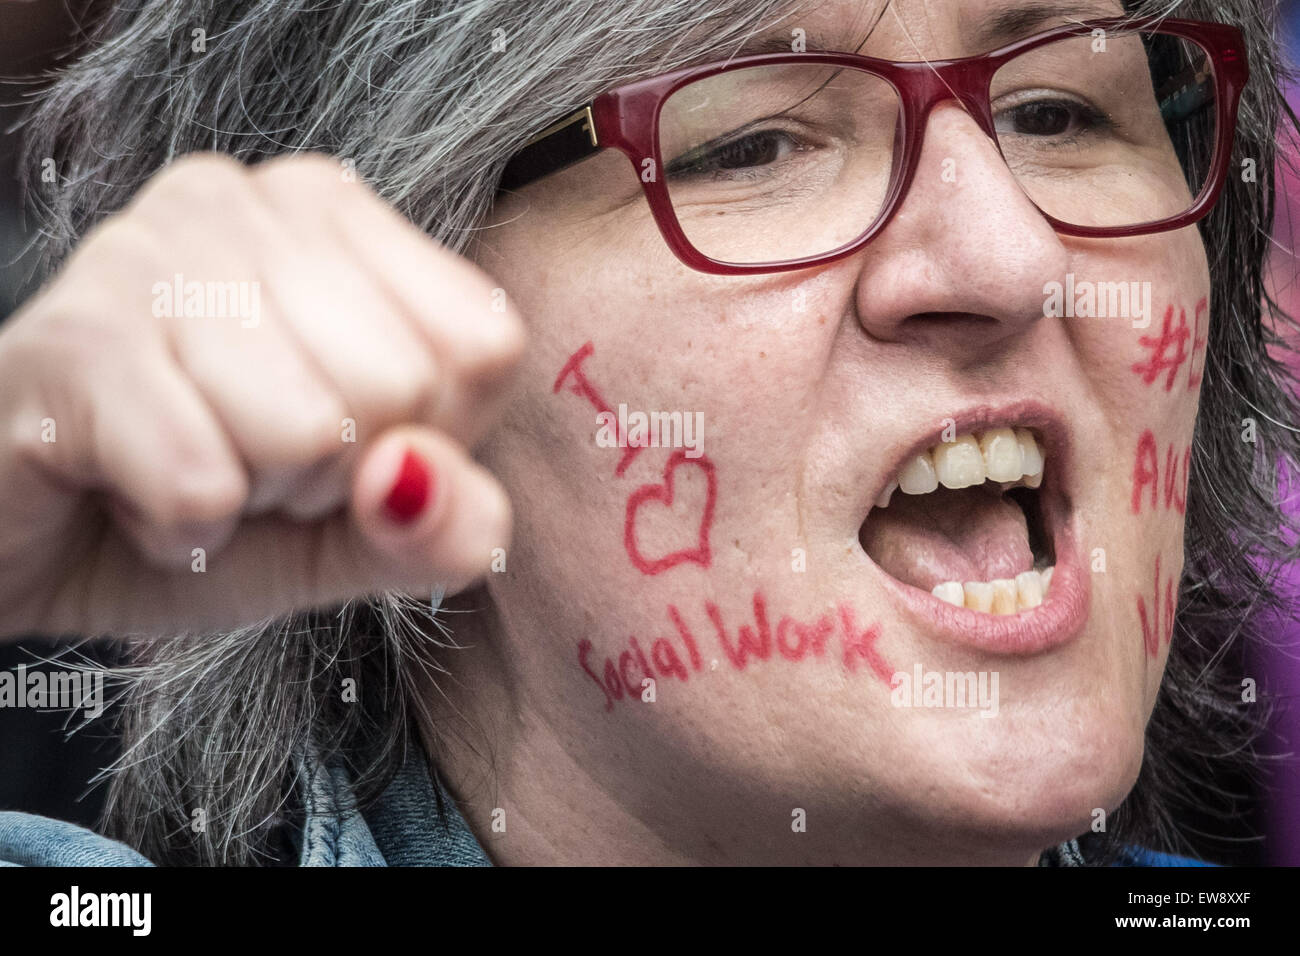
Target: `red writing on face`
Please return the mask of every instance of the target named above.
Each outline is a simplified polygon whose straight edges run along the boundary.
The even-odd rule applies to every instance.
[[[656,575],[685,563],[693,563],[708,568],[711,563],[710,533],[717,496],[716,468],[707,456],[687,457],[685,450],[678,450],[666,461],[662,482],[643,485],[632,492],[628,499],[624,519],[624,547],[633,565],[645,575]],[[615,415],[605,397],[584,371],[583,364],[594,354],[594,345],[590,340],[569,357],[555,379],[552,392],[557,393],[568,383],[571,392],[583,398],[597,411],[607,415],[614,428],[616,441],[623,445],[626,436],[622,434],[619,416]],[[677,493],[675,482],[679,469],[698,472],[704,479],[704,496],[697,510],[684,518],[671,512]],[[644,545],[644,529],[651,525],[660,531],[659,538],[672,537],[674,529],[690,541],[686,546],[673,550],[659,546],[658,554]],[[645,445],[628,443],[615,470],[615,477],[621,477]],[[665,519],[674,520],[682,526],[677,530],[666,526]]]
[[[570,389],[572,393],[585,399],[599,412],[609,415],[614,425],[616,439],[621,447],[624,443],[624,438],[619,429],[618,417],[600,392],[583,371],[582,365],[594,352],[594,344],[588,341],[568,359],[556,378],[553,388],[553,393],[558,393],[567,381],[571,382]],[[615,470],[615,475],[621,477],[638,454],[642,451],[644,446],[627,444]]]
[[[1141,336],[1138,342],[1148,353],[1144,359],[1131,365],[1132,371],[1140,377],[1145,385],[1151,385],[1164,375],[1164,391],[1171,392],[1184,364],[1188,366],[1187,387],[1191,391],[1200,384],[1208,335],[1200,336],[1203,324],[1208,324],[1208,299],[1201,299],[1194,309],[1193,326],[1189,328],[1185,309],[1170,305],[1165,312],[1160,333],[1154,336]]]
[[[1189,363],[1188,389],[1193,390],[1201,384],[1206,356],[1206,352],[1208,340],[1208,300],[1203,298],[1197,304],[1194,311],[1192,353]]]
[[[1175,582],[1172,578],[1162,580],[1160,555],[1156,554],[1154,565],[1152,602],[1149,610],[1143,595],[1137,595],[1137,607],[1147,655],[1153,659],[1158,656],[1161,644],[1171,644],[1176,607]],[[1163,583],[1163,606],[1161,600],[1162,594]]]
[[[791,662],[825,657],[837,635],[840,663],[852,674],[863,664],[888,687],[895,670],[876,647],[880,634],[879,624],[858,628],[852,608],[842,603],[834,613],[825,613],[812,622],[770,614],[763,594],[755,592],[752,599],[752,619],[731,629],[717,605],[706,601],[704,611],[724,660],[737,672],[759,662],[782,660]],[[649,655],[635,636],[629,638],[627,647],[598,665],[592,663],[593,644],[585,639],[578,643],[578,663],[603,694],[606,712],[612,710],[616,700],[638,700],[643,690],[643,680],[675,678],[685,683],[705,668],[700,643],[676,606],[669,605],[666,613],[677,637],[659,637],[651,642]]]
[[[624,539],[625,548],[633,564],[645,575],[655,575],[685,562],[693,562],[707,568],[711,562],[709,537],[716,500],[717,484],[714,466],[705,456],[690,460],[682,450],[678,450],[669,459],[665,466],[662,483],[644,484],[629,496],[625,516]],[[695,469],[704,476],[705,495],[696,527],[691,530],[694,536],[689,547],[671,552],[657,558],[647,557],[638,541],[638,521],[673,520],[672,508],[676,494],[675,475],[680,471]]]
[[[1156,438],[1149,428],[1141,434],[1137,446],[1133,474],[1131,509],[1134,514],[1141,514],[1144,501],[1149,500],[1151,510],[1157,510],[1162,506],[1185,515],[1191,451],[1190,445],[1180,455],[1173,444],[1166,446],[1163,462],[1163,473]]]

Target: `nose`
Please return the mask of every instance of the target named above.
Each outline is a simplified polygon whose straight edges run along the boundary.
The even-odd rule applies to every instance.
[[[1044,285],[1064,279],[1069,255],[1059,236],[1021,190],[994,143],[957,103],[939,104],[930,115],[918,167],[903,203],[885,229],[860,254],[860,268],[855,291],[855,306],[861,326],[872,337],[883,341],[916,343],[959,354],[956,358],[976,359],[1044,318]]]

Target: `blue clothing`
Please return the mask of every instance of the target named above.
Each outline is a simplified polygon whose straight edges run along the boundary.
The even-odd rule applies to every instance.
[[[346,772],[308,761],[303,820],[297,863],[301,866],[492,866],[452,799],[441,787],[436,794],[421,748],[412,746],[407,761],[377,801],[363,811],[336,811],[337,806],[347,806],[351,790]],[[0,811],[0,866],[148,866],[152,863],[130,847],[79,826],[31,814]],[[439,812],[439,795],[444,809]]]
[[[1127,847],[1123,852],[1121,860],[1113,865],[1120,866],[1151,867],[1214,867],[1214,864],[1174,855],[1149,850],[1138,847]],[[1038,866],[1065,867],[1083,867],[1093,865],[1088,859],[1079,839],[1075,839],[1044,852]]]
[[[1214,867],[1214,864],[1183,857],[1133,847],[1130,851],[1131,862],[1127,865],[1151,867]]]
[[[375,804],[362,811],[336,812],[335,807],[346,806],[351,787],[345,771],[309,762],[298,866],[488,866],[492,864],[446,791],[432,782],[421,747],[413,746],[402,768]],[[150,866],[150,861],[131,848],[79,826],[31,814],[0,811],[0,866]],[[1157,867],[1210,865],[1185,858],[1133,848],[1122,865]],[[1044,852],[1039,866],[1086,866],[1090,864],[1076,839]]]

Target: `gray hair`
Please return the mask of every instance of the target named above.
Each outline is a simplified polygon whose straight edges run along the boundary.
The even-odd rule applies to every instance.
[[[750,36],[792,15],[788,0],[302,0],[120,0],[92,27],[92,46],[41,94],[27,120],[26,169],[52,156],[62,177],[54,186],[27,183],[44,224],[45,266],[56,267],[90,226],[121,207],[158,168],[186,152],[215,149],[249,162],[301,149],[325,151],[355,163],[358,172],[411,220],[453,250],[465,249],[491,205],[502,166],[512,153],[549,122],[615,83],[709,57],[725,58]],[[1223,200],[1201,227],[1210,256],[1215,310],[1193,451],[1186,521],[1187,561],[1168,669],[1147,731],[1147,754],[1138,784],[1100,840],[1102,857],[1128,841],[1176,851],[1184,848],[1173,820],[1225,765],[1248,759],[1262,711],[1242,707],[1236,661],[1243,645],[1259,638],[1261,613],[1280,604],[1264,563],[1292,559],[1277,501],[1279,465],[1300,463],[1297,403],[1278,356],[1282,346],[1261,315],[1263,267],[1273,215],[1274,131],[1282,109],[1272,4],[1262,0],[1164,0],[1127,5],[1133,14],[1169,13],[1236,24],[1245,33],[1253,77],[1243,102],[1236,156],[1257,161],[1257,185],[1231,176]],[[417,689],[443,621],[414,599],[388,594],[332,612],[301,613],[274,623],[196,639],[167,639],[134,646],[123,689],[123,756],[111,770],[106,828],[156,861],[171,864],[248,864],[268,857],[275,828],[292,809],[299,755],[310,749],[348,766],[362,802],[378,794],[404,757],[410,722],[423,705]],[[335,704],[347,677],[367,688],[357,704]],[[1258,445],[1238,441],[1241,418],[1258,421]],[[194,30],[206,30],[207,52],[193,52]],[[190,826],[196,807],[206,811],[206,827]],[[1268,301],[1275,322],[1289,321]]]

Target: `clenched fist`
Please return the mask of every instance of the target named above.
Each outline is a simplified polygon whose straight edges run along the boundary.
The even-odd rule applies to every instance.
[[[466,453],[498,413],[523,344],[523,327],[488,276],[426,237],[331,159],[318,156],[280,158],[250,169],[222,156],[198,155],[176,161],[142,189],[130,206],[92,230],[57,276],[0,330],[0,634],[149,635],[232,627],[395,588],[426,596],[433,587],[460,590],[488,569],[494,549],[508,545],[509,505],[501,486]]]

